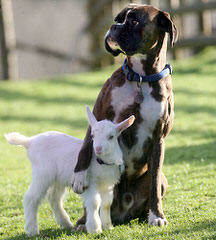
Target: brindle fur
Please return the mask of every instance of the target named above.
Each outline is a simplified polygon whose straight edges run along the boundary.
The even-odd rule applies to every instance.
[[[171,80],[170,75],[157,82],[147,84],[153,89],[150,94],[156,102],[163,102],[165,105],[165,109],[162,115],[157,121],[152,132],[152,137],[145,140],[143,144],[142,153],[137,155],[142,157],[135,156],[132,160],[135,172],[130,174],[126,167],[126,173],[122,176],[119,184],[115,187],[114,198],[111,211],[112,219],[113,223],[122,223],[135,218],[145,219],[150,209],[156,215],[161,218],[165,218],[162,209],[162,199],[164,198],[167,186],[167,179],[161,171],[164,157],[164,139],[169,133],[172,127],[174,115],[174,105]],[[115,20],[120,23],[124,21],[125,17],[129,10],[134,9],[135,14],[146,24],[143,26],[145,45],[141,49],[137,47],[137,53],[146,54],[147,59],[142,61],[143,69],[147,75],[159,72],[162,70],[166,63],[167,37],[166,31],[170,36],[170,41],[172,46],[177,38],[177,31],[168,14],[157,9],[151,6],[141,6],[133,4],[121,11],[118,15]],[[138,126],[146,121],[142,118],[140,105],[135,102],[119,112],[115,112],[115,110],[111,103],[113,90],[117,87],[122,87],[125,83],[125,75],[120,67],[105,83],[96,101],[93,112],[98,120],[107,119],[119,122],[131,115],[136,117],[135,123],[120,136],[119,141],[130,151],[137,143]],[[88,169],[91,157],[92,149],[92,142],[90,133],[90,129],[88,129],[83,146],[80,152],[77,165],[75,171],[78,172]],[[122,202],[126,193],[131,193],[134,199],[133,205],[128,209],[124,208]],[[122,50],[112,51],[106,43],[106,48],[114,55],[118,55]],[[130,59],[130,54],[127,55],[127,63],[132,67]],[[78,223],[85,223],[85,216],[84,216]],[[114,116],[118,116],[117,120]]]

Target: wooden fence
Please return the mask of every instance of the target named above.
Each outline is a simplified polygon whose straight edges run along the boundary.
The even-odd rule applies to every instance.
[[[2,68],[2,74],[1,78],[4,79],[14,79],[12,80],[18,79],[18,67],[16,51],[16,42],[13,17],[12,4],[11,0],[3,0],[1,3],[1,0],[0,1],[0,8],[1,6],[0,13],[0,52]]]
[[[164,1],[154,0],[136,1],[129,1],[133,2],[153,5],[163,10],[167,11],[171,14],[173,19],[176,24],[179,31],[179,39],[172,52],[174,58],[183,58],[187,48],[189,48],[196,52],[197,50],[210,45],[216,45],[216,34],[213,28],[212,12],[216,9],[216,1],[196,0],[192,1],[180,0],[166,0]],[[91,39],[91,51],[94,58],[90,65],[93,67],[100,67],[112,62],[113,58],[106,54],[104,50],[103,37],[113,20],[113,13],[117,13],[122,7],[128,4],[128,1],[118,0],[89,0],[88,12],[90,21],[86,29],[89,31]],[[184,34],[186,28],[193,28],[196,24],[196,31],[195,35],[187,36]],[[192,15],[197,18],[193,20],[189,24],[185,22],[185,15]]]
[[[91,58],[79,60],[84,64],[86,64],[91,68],[99,68],[110,64],[114,61],[113,57],[105,52],[104,45],[104,35],[113,22],[113,17],[125,6],[130,2],[133,2],[153,5],[163,10],[170,12],[175,23],[179,31],[179,39],[172,53],[174,58],[181,58],[185,56],[185,49],[190,49],[190,52],[196,51],[204,47],[212,45],[216,45],[216,26],[213,20],[213,15],[216,19],[216,0],[166,0],[162,1],[158,0],[138,0],[134,1],[116,0],[88,0],[86,6],[89,22],[85,29],[88,32],[90,40],[90,45],[89,49]],[[16,53],[16,49],[23,49],[52,57],[70,61],[71,56],[66,53],[59,52],[54,49],[48,49],[42,46],[37,46],[16,42],[15,33],[13,23],[12,4],[12,0],[0,0],[0,49],[1,63],[3,72],[1,78],[4,79],[18,79],[18,67]],[[193,20],[187,20],[188,16],[193,16]]]

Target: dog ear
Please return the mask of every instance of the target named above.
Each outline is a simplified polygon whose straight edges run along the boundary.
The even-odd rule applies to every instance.
[[[172,48],[176,42],[178,38],[178,33],[177,29],[175,25],[172,21],[170,17],[169,13],[163,11],[159,11],[158,16],[158,26],[164,31],[169,33],[170,39],[170,44]]]

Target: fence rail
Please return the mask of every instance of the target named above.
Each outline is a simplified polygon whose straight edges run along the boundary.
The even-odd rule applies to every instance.
[[[171,15],[177,15],[182,14],[195,12],[196,13],[201,13],[205,10],[209,10],[216,9],[216,3],[215,1],[213,2],[198,2],[195,4],[182,5],[177,8],[169,8],[167,11],[171,13]]]
[[[207,36],[203,35],[204,36],[198,36],[189,38],[179,39],[179,40],[176,45],[175,48],[181,48],[194,47],[200,48],[198,47],[215,46],[216,44],[216,35]]]
[[[212,10],[216,9],[216,1],[196,0],[197,1],[189,4],[184,0],[168,0],[165,8],[164,9],[170,13],[176,24],[179,30],[180,34],[179,40],[175,46],[174,50],[172,51],[175,58],[180,58],[184,56],[184,48],[190,48],[196,50],[208,46],[216,45],[216,33],[213,32],[212,20],[210,15]],[[93,8],[89,7],[89,16],[90,20],[87,29],[89,30],[91,38],[92,46],[91,50],[94,57],[91,67],[101,67],[104,63],[104,58],[106,63],[111,63],[112,59],[105,53],[101,44],[105,32],[111,24],[113,20],[113,15],[112,17],[113,10],[116,6],[116,3],[120,3],[120,7],[125,4],[125,6],[128,2],[116,0],[89,0],[92,4]],[[197,34],[191,36],[185,37],[184,33],[185,27],[183,22],[185,14],[196,14],[198,18]],[[161,8],[159,0],[155,0],[140,1],[145,4],[151,4],[157,7]],[[110,14],[106,14],[102,17],[101,10],[105,8],[107,4],[112,5],[112,8],[110,8]]]
[[[213,10],[216,18],[216,1],[210,0],[192,0],[193,4],[189,3],[185,0],[166,0],[166,5],[160,6],[162,1],[156,0],[141,0],[139,1],[145,4],[151,4],[167,11],[171,14],[173,19],[179,30],[180,35],[179,39],[172,52],[174,57],[177,58],[184,57],[185,49],[189,48],[196,50],[208,46],[216,45],[216,25],[213,21]],[[13,26],[12,1],[13,0],[0,0],[0,5],[2,1],[2,6],[0,6],[0,42],[2,73],[1,79],[16,79],[18,74],[17,68],[16,49],[24,51],[32,52],[61,60],[62,61],[71,61],[72,57],[66,53],[50,48],[44,46],[34,45],[22,42],[16,42],[15,37],[15,32]],[[83,63],[92,68],[96,68],[113,63],[113,57],[105,52],[104,47],[104,35],[112,23],[114,15],[124,7],[129,2],[124,0],[87,0],[87,12],[89,20],[85,30],[88,32],[90,40],[90,56],[94,56],[94,58],[88,59],[78,59],[83,65]],[[192,24],[185,23],[185,15],[195,15],[197,19],[190,23]],[[185,30],[188,26],[192,29],[196,28],[197,30],[195,34],[189,34],[185,35]]]

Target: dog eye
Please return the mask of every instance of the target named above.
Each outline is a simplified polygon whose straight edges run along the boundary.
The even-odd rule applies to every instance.
[[[111,140],[115,137],[112,135],[111,135],[107,138],[110,140]]]
[[[94,137],[94,135],[92,133],[91,136],[92,140]]]
[[[134,25],[138,25],[140,23],[138,21],[134,20],[132,20],[132,24]]]

